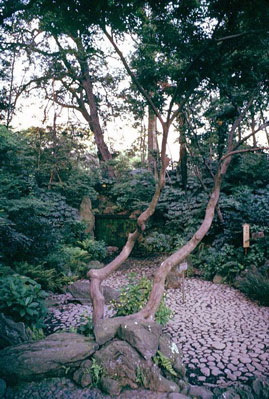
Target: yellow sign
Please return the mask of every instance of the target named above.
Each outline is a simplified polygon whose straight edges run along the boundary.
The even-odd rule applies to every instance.
[[[250,225],[248,224],[244,224],[243,227],[243,247],[245,248],[249,248],[250,244]]]

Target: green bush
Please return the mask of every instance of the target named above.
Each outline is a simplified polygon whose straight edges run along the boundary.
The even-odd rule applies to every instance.
[[[116,203],[120,210],[144,210],[148,205],[151,200],[155,190],[155,186],[154,179],[151,173],[145,170],[141,169],[142,170],[135,170],[131,172],[120,181],[114,184],[111,190],[111,194],[112,198]]]
[[[50,258],[50,262],[54,263],[58,269],[62,271],[65,275],[80,278],[84,277],[88,271],[88,263],[92,260],[104,260],[107,254],[107,250],[103,241],[96,241],[92,239],[86,239],[82,241],[77,241],[76,246],[71,246],[63,245],[59,250],[57,254],[54,254],[54,259]]]
[[[78,278],[85,277],[88,270],[87,264],[90,260],[90,256],[87,251],[80,248],[81,247],[66,246],[61,247],[61,253],[62,257],[61,262],[61,269],[63,273],[69,276],[75,276]]]
[[[144,252],[152,254],[165,253],[169,253],[171,250],[173,245],[173,241],[171,236],[166,234],[160,233],[157,231],[153,231],[152,233],[144,238],[142,242],[139,243],[139,246]]]
[[[42,322],[47,312],[44,301],[46,294],[41,288],[41,286],[31,279],[27,277],[16,274],[0,279],[0,295],[1,299],[0,306],[0,311],[7,315],[12,317],[16,321],[23,321],[27,326],[40,328],[42,326]]]
[[[106,246],[104,241],[97,241],[93,239],[88,238],[82,241],[78,241],[77,244],[81,249],[86,251],[89,255],[89,260],[94,260],[103,261],[106,257],[107,255],[107,251]]]
[[[60,290],[64,286],[69,284],[75,280],[66,275],[62,272],[60,272],[53,268],[48,268],[46,264],[33,265],[26,262],[19,262],[14,264],[14,268],[17,273],[25,276],[29,277],[37,282],[44,290],[51,291],[55,292]]]
[[[256,300],[262,305],[269,306],[269,266],[265,266],[259,270],[254,267],[246,271],[244,275],[240,277],[236,280],[235,285],[238,289],[251,299]]]
[[[139,311],[144,307],[148,300],[152,287],[152,282],[144,276],[138,282],[133,275],[130,275],[128,285],[122,287],[119,302],[115,301],[112,301],[112,304],[116,312],[115,316],[122,316],[129,315],[135,313]],[[156,313],[155,318],[157,322],[163,325],[167,324],[168,320],[172,317],[172,311],[165,305],[165,301],[163,297],[160,305],[158,310]]]
[[[202,250],[196,254],[196,256],[192,257],[193,265],[201,270],[203,275],[207,279],[212,280],[215,274],[219,274],[224,277],[227,282],[232,282],[235,277],[243,270],[244,270],[245,266],[238,261],[237,254],[238,250],[234,247],[228,244],[224,244],[222,248],[218,249],[211,247],[203,247],[202,245]]]
[[[93,333],[94,327],[92,317],[87,315],[81,315],[80,322],[81,323],[79,327],[77,329],[77,333],[87,336],[91,336],[95,335]]]

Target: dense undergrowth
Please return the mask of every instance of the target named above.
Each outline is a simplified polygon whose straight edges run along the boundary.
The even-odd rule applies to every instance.
[[[137,162],[123,155],[113,161],[117,177],[115,182],[108,178],[96,165],[96,161],[90,162],[87,150],[74,135],[59,132],[57,146],[52,148],[50,139],[41,144],[33,132],[13,133],[1,126],[0,131],[0,280],[0,297],[4,298],[0,310],[9,314],[13,305],[17,320],[24,319],[29,325],[40,324],[35,312],[45,312],[41,306],[43,290],[57,292],[69,283],[85,276],[91,260],[107,261],[106,242],[96,240],[85,234],[85,226],[79,219],[78,208],[84,196],[89,196],[97,213],[102,213],[107,204],[114,213],[141,211],[145,209],[154,191],[154,180],[152,174]],[[243,156],[235,156],[224,184],[219,204],[222,220],[216,214],[213,225],[206,237],[190,258],[193,268],[199,269],[203,278],[211,279],[219,273],[227,283],[236,285],[242,292],[264,305],[268,305],[268,295],[269,223],[269,162],[267,154],[248,154]],[[181,247],[193,234],[202,220],[212,182],[211,178],[205,175],[203,188],[193,173],[189,174],[185,189],[178,169],[170,170],[166,186],[162,193],[155,214],[148,224],[143,239],[136,245],[134,255],[143,257],[169,253]],[[250,247],[246,255],[242,247],[242,227],[243,223],[250,223],[251,233],[260,232],[259,238],[251,238]],[[13,292],[12,297],[6,293],[9,289]],[[72,151],[76,143],[76,152]]]

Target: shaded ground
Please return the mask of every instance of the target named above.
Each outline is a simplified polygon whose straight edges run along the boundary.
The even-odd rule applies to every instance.
[[[165,329],[181,347],[184,355],[184,361],[187,368],[190,383],[207,385],[216,384],[225,385],[236,381],[244,383],[256,376],[269,375],[269,361],[267,351],[269,344],[269,308],[261,307],[245,298],[240,292],[226,285],[219,285],[197,279],[185,279],[185,286],[186,300],[183,304],[181,289],[171,289],[167,291],[167,303],[174,312],[174,316]],[[61,305],[55,309],[48,319],[50,332],[73,325],[78,325],[82,314],[91,314],[92,307],[69,303]],[[127,272],[122,268],[106,280],[106,284],[116,288],[126,284],[128,271],[134,272],[139,276],[144,274],[151,278],[155,268],[161,263],[157,259],[139,261],[131,259],[126,262]],[[64,302],[68,297],[62,296],[58,298]]]

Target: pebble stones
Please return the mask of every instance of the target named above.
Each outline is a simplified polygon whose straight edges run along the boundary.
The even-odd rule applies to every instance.
[[[187,368],[187,374],[192,384],[230,384],[236,381],[245,383],[251,378],[261,374],[269,375],[269,361],[267,352],[269,343],[268,325],[269,321],[269,308],[260,307],[245,298],[241,293],[226,285],[217,285],[210,282],[197,279],[185,279],[185,304],[182,300],[182,293],[180,289],[171,289],[167,291],[166,303],[174,311],[174,317],[169,322],[164,331],[169,334],[182,350],[185,364]],[[71,326],[75,327],[81,324],[81,319],[84,315],[91,314],[92,310],[91,306],[80,305],[76,303],[71,303],[72,297],[68,294],[55,296],[51,300],[52,305],[47,321],[47,331],[52,332],[59,329],[67,329]],[[146,261],[136,261],[132,259],[127,261],[128,271],[135,272],[138,277],[145,275],[151,278],[158,264],[151,265]],[[115,288],[119,288],[127,283],[126,273],[123,268],[116,272],[106,280],[105,284]],[[106,316],[110,316],[112,311],[106,308]]]

